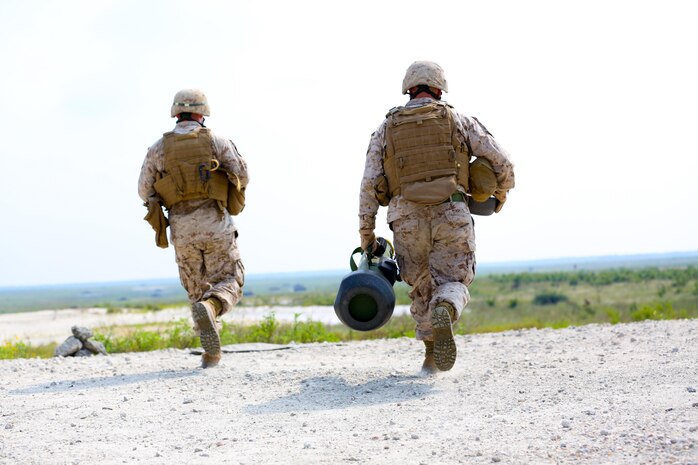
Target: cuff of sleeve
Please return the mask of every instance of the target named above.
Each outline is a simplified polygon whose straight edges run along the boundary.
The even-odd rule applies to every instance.
[[[371,230],[371,231],[375,230],[375,217],[370,217],[366,215],[360,215],[360,225],[359,229],[362,230]]]

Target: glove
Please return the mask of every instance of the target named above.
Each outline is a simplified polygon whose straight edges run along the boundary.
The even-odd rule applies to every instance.
[[[507,196],[507,192],[505,191],[496,191],[494,195],[497,200],[497,201],[494,212],[499,213],[503,206],[506,201]]]
[[[361,242],[361,249],[364,251],[371,251],[375,248],[376,238],[375,234],[373,230],[360,230]]]
[[[373,242],[373,247],[371,251],[371,254],[375,256],[381,256],[386,252],[387,246],[387,240],[382,237],[378,237],[374,243]]]

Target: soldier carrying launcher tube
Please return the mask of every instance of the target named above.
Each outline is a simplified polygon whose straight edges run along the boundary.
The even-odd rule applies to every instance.
[[[500,211],[514,182],[513,166],[507,153],[477,119],[461,115],[452,107],[441,100],[442,92],[448,92],[448,87],[443,70],[438,64],[428,61],[418,61],[410,65],[403,80],[402,92],[411,98],[405,105],[392,109],[370,139],[360,193],[359,228],[362,250],[372,250],[376,247],[375,218],[379,206],[388,206],[387,220],[394,234],[393,241],[401,276],[411,287],[411,313],[416,322],[416,338],[425,344],[425,357],[422,368],[427,373],[450,370],[456,361],[456,347],[452,327],[469,301],[468,289],[475,275],[475,241],[474,226],[468,205],[471,162],[474,156],[487,162],[493,172],[492,194],[496,199],[496,212]]]

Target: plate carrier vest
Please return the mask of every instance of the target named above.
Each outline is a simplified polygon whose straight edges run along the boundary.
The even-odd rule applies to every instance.
[[[435,102],[417,107],[396,107],[387,114],[386,142],[383,163],[390,198],[402,194],[405,199],[422,204],[436,204],[444,201],[458,191],[458,184],[467,192],[470,154],[467,146],[458,141],[450,105],[442,102]]]
[[[156,181],[154,185],[155,190],[162,199],[164,206],[169,209],[177,203],[185,200],[204,199],[216,199],[225,209],[228,199],[228,176],[222,171],[217,171],[219,163],[214,157],[210,132],[209,128],[201,128],[185,134],[178,134],[170,132],[164,134],[164,165],[165,171],[162,178]]]

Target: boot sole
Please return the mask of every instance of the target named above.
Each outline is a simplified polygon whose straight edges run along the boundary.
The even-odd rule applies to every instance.
[[[451,369],[455,363],[457,353],[456,346],[452,330],[452,323],[450,315],[447,309],[442,307],[436,307],[432,314],[432,327],[434,339],[434,359],[437,368],[442,371],[447,371]]]
[[[220,354],[220,338],[217,331],[215,321],[212,321],[211,317],[205,305],[199,302],[194,304],[192,309],[193,317],[199,328],[200,332],[200,339],[202,347],[206,353],[213,355]]]

